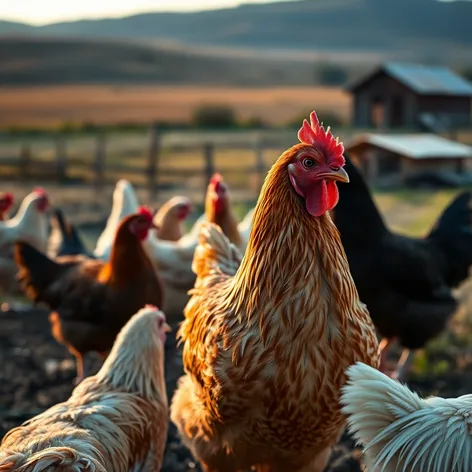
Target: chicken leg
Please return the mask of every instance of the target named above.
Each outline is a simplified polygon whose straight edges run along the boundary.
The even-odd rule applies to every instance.
[[[394,342],[394,339],[390,338],[383,338],[379,344],[380,354],[380,361],[379,368],[378,370],[383,373],[386,373],[386,366],[389,350],[391,346]]]
[[[414,356],[409,349],[404,349],[396,366],[395,370],[391,373],[390,377],[399,381],[403,381],[413,361]]]

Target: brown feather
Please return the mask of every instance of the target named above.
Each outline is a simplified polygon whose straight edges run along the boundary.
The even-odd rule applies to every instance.
[[[343,429],[344,419],[338,401],[340,390],[346,379],[344,373],[347,367],[359,360],[375,366],[378,362],[378,347],[374,329],[365,306],[360,302],[337,230],[328,214],[315,219],[306,212],[304,204],[294,191],[288,177],[287,166],[304,145],[296,145],[280,157],[268,174],[255,210],[252,229],[246,253],[235,275],[218,270],[218,251],[213,252],[215,269],[208,270],[212,263],[197,260],[202,254],[211,259],[211,251],[196,251],[194,266],[205,270],[197,275],[197,283],[185,311],[186,318],[179,332],[184,344],[184,366],[188,375],[182,382],[173,399],[171,416],[181,432],[186,443],[209,470],[217,471],[242,469],[258,464],[269,464],[273,471],[301,471],[313,464],[313,470],[322,470],[323,463]],[[212,236],[219,228],[207,224],[206,231]],[[200,246],[205,245],[205,231]]]

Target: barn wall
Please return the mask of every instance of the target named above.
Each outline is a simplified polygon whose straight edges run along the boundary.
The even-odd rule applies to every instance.
[[[357,87],[354,93],[354,104],[353,121],[355,126],[360,127],[372,127],[371,116],[372,103],[377,97],[384,103],[384,118],[383,127],[387,128],[391,126],[391,114],[394,101],[398,96],[402,101],[402,109],[401,127],[410,127],[414,125],[417,114],[417,98],[415,94],[401,83],[387,75],[383,72],[379,72],[369,80]]]
[[[428,96],[418,97],[418,110],[423,113],[426,112],[442,114],[452,114],[463,115],[470,119],[472,103],[470,97]]]

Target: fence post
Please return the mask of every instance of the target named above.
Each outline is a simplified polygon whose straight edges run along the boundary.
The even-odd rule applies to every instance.
[[[65,139],[59,138],[56,139],[56,168],[57,178],[59,182],[66,180],[67,176],[67,156],[66,143]]]
[[[207,185],[215,171],[214,160],[214,147],[213,143],[205,143],[203,148],[205,164],[205,175],[204,173],[206,179],[204,185],[204,197],[203,201],[205,201]]]
[[[157,196],[158,183],[157,181],[158,173],[157,173],[160,154],[161,148],[160,150],[161,144],[160,135],[157,123],[155,123],[151,125],[150,134],[150,141],[148,154],[147,173],[148,195],[149,201],[153,201]]]
[[[28,171],[29,164],[31,161],[31,148],[29,144],[24,144],[26,145],[23,145],[20,152],[19,165],[19,175],[21,180],[25,180],[28,176],[29,172]]]
[[[96,145],[95,166],[94,164],[95,172],[95,184],[98,189],[104,184],[105,171],[106,149],[106,136],[104,133],[100,133],[97,137]]]

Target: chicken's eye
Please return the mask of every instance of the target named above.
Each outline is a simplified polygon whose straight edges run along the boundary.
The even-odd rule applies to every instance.
[[[309,158],[305,158],[303,161],[303,166],[308,169],[310,169],[314,167],[316,163],[314,160],[314,159]]]

